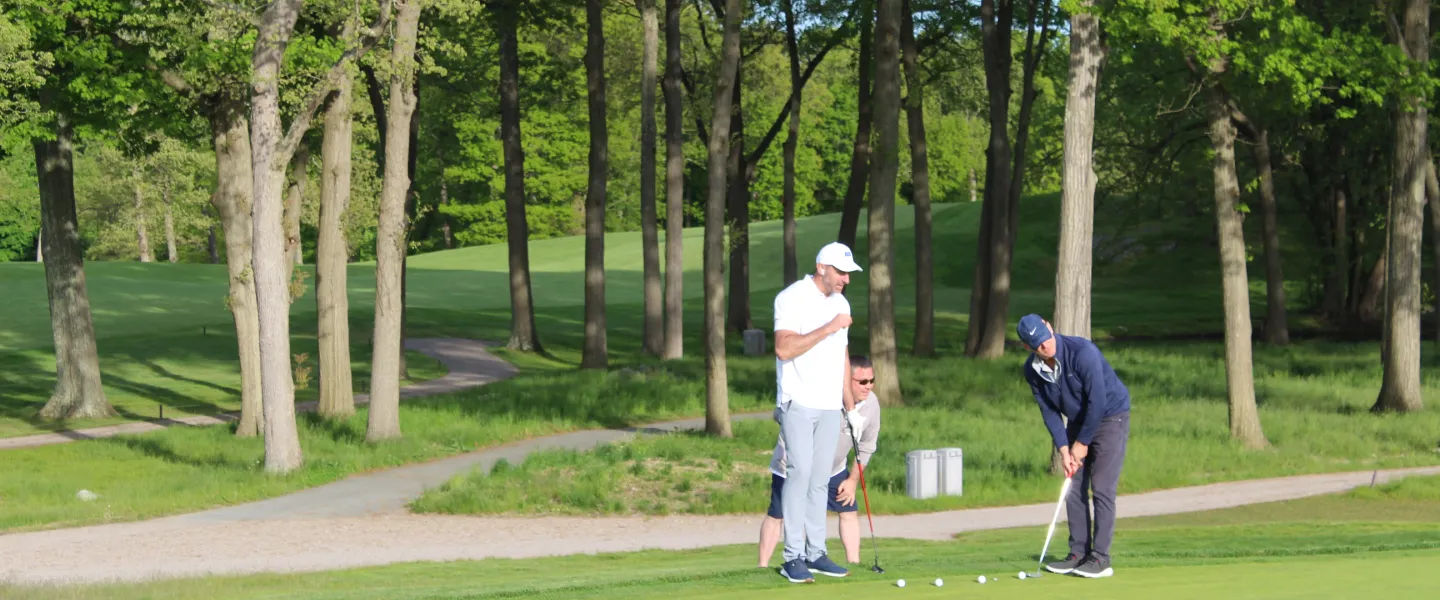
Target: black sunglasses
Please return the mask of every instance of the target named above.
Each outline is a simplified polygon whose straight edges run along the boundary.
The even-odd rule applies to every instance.
[[[874,377],[869,379],[857,379],[853,380],[862,385],[869,385],[875,381]]]

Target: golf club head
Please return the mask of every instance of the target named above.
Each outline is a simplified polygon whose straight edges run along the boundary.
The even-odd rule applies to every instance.
[[[885,570],[876,563],[871,568],[872,571],[878,574],[884,574]]]

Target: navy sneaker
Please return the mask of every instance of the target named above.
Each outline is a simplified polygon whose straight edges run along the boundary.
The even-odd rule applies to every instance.
[[[799,558],[782,564],[779,570],[780,574],[792,583],[813,583],[814,579],[810,571],[805,565],[805,561]]]
[[[826,554],[822,554],[816,559],[805,562],[810,569],[823,575],[834,577],[844,577],[850,574],[848,570],[835,563]]]

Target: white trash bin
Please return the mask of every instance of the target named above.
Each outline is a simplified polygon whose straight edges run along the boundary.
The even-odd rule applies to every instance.
[[[937,451],[927,449],[911,451],[906,454],[906,492],[909,497],[917,499],[934,498],[938,493],[938,470]]]
[[[938,488],[941,495],[959,496],[963,495],[963,453],[961,448],[941,448],[936,451],[938,456]]]

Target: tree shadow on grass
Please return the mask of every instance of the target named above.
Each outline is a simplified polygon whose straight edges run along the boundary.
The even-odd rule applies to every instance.
[[[215,404],[198,400],[192,397],[183,395],[162,387],[138,382],[112,374],[104,378],[105,384],[154,401],[158,404],[178,409],[184,409],[191,414],[213,414],[226,411],[222,408]],[[141,416],[137,417],[143,419],[160,418],[158,412],[156,415]],[[189,410],[198,408],[203,410]]]
[[[227,456],[218,452],[203,456],[188,455],[177,452],[166,442],[152,436],[115,436],[117,437],[98,438],[98,441],[123,447],[147,456],[169,463],[204,468],[235,470],[246,470],[252,467],[249,463],[234,456]]]
[[[304,427],[314,431],[320,432],[339,444],[360,446],[366,443],[364,428],[358,429],[352,426],[352,420],[348,419],[341,420],[324,417],[315,412],[310,411],[298,412],[298,417],[302,422]]]
[[[138,363],[144,366],[160,377],[172,380],[181,381],[209,388],[236,397],[241,396],[241,391],[235,388],[218,384],[213,382],[191,378],[176,373],[159,365],[149,358],[131,357]]]

